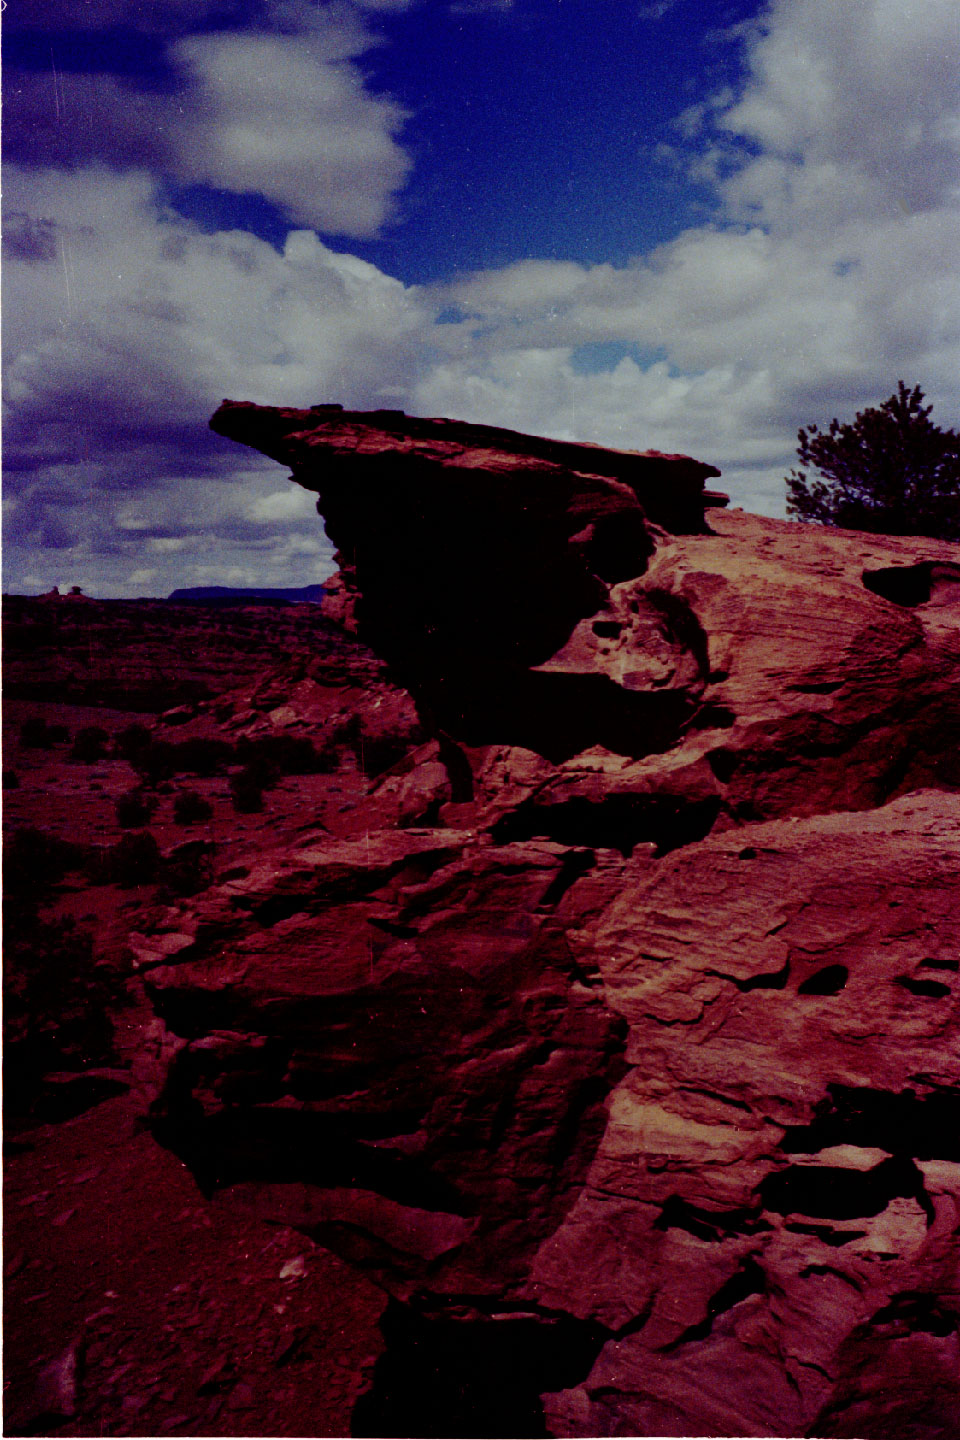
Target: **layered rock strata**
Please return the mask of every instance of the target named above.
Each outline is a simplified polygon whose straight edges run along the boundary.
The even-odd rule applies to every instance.
[[[724,512],[702,483],[717,471],[682,457],[630,455],[395,414],[275,410],[225,403],[213,426],[291,465],[295,480],[315,490],[343,565],[339,612],[382,656],[417,707],[423,742],[382,775],[362,805],[297,846],[287,843],[158,918],[139,955],[171,1056],[154,1124],[212,1192],[307,1232],[370,1272],[393,1298],[386,1355],[355,1423],[358,1433],[474,1433],[945,1436],[956,1433],[960,1076],[956,998],[960,901],[960,550],[942,542],[847,534]]]

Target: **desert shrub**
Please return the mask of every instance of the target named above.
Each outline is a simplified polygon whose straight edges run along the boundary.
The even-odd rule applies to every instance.
[[[152,744],[152,736],[149,728],[141,723],[131,723],[116,734],[114,741],[114,753],[132,764],[136,756],[140,754]]]
[[[29,718],[21,724],[19,735],[21,745],[25,748],[50,749],[54,744],[70,742],[70,733],[67,726],[56,723],[50,724],[43,716]]]
[[[347,744],[352,751],[363,774],[369,778],[376,777],[395,764],[407,754],[411,747],[410,739],[405,735],[387,732],[371,733],[365,731],[357,716],[357,723],[348,731]]]
[[[148,744],[138,749],[128,757],[129,762],[145,784],[154,786],[162,781],[167,780],[175,773],[176,746],[170,742],[154,740],[152,736]]]
[[[6,901],[4,1039],[5,1110],[14,1116],[26,1114],[34,1105],[43,1076],[51,1072],[76,1071],[113,1061],[113,1029],[109,1016],[109,1003],[118,998],[120,987],[115,978],[94,962],[92,935],[71,920],[48,922],[40,920],[35,911]]]
[[[164,864],[162,883],[174,896],[189,896],[209,887],[213,879],[213,857],[215,849],[214,843],[200,840],[186,842],[175,849]]]
[[[339,724],[334,732],[330,744],[352,752],[362,773],[370,779],[381,774],[406,756],[423,737],[416,729],[406,728],[371,730],[365,727],[362,715],[353,714]]]
[[[264,785],[261,767],[246,766],[231,778],[229,786],[234,809],[239,813],[255,813],[263,810],[263,793]]]
[[[298,775],[318,773],[321,758],[312,741],[308,738],[281,734],[250,739],[245,737],[237,741],[236,758],[247,765],[261,764],[268,772],[274,771],[281,775]]]
[[[196,737],[174,744],[174,773],[190,773],[207,777],[221,773],[225,766],[234,760],[234,747],[230,742],[213,738]]]
[[[42,717],[30,717],[21,724],[19,732],[20,743],[24,748],[39,749],[49,749],[52,743],[49,737],[46,720]]]
[[[81,868],[88,859],[89,852],[85,847],[69,842],[36,827],[29,826],[16,829],[3,848],[3,878],[6,895],[10,898],[38,897],[59,883],[68,872]]]
[[[178,824],[191,824],[209,819],[213,813],[213,807],[210,802],[195,790],[185,790],[176,797],[173,808],[174,818]]]
[[[98,762],[105,757],[109,737],[108,732],[100,726],[85,726],[78,731],[74,739],[71,751],[72,758],[83,763],[89,764]]]
[[[151,739],[148,743],[133,750],[127,757],[129,762],[148,784],[155,785],[178,774],[189,773],[207,777],[219,774],[234,758],[234,747],[230,742],[211,738],[198,737],[180,742]]]
[[[142,830],[123,836],[114,846],[110,847],[102,854],[98,868],[103,879],[126,889],[149,884],[155,879],[160,865],[161,855],[159,845],[150,831]]]
[[[138,828],[148,824],[157,807],[157,799],[138,788],[118,797],[115,803],[116,819],[122,828]]]

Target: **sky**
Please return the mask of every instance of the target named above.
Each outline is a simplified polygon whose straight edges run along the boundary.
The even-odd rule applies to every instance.
[[[74,585],[101,597],[164,595],[180,585],[303,585],[325,578],[334,562],[311,496],[274,463],[209,432],[206,422],[223,397],[276,405],[385,406],[615,446],[687,453],[719,466],[734,506],[781,516],[800,425],[850,419],[906,383],[922,386],[939,425],[960,426],[960,9],[954,0],[187,0],[8,0],[4,16],[4,590],[21,594]]]

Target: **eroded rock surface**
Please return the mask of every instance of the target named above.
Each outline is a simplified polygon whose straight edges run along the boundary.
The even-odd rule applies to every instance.
[[[956,1433],[960,1072],[956,999],[960,902],[960,550],[929,539],[892,540],[725,513],[701,494],[711,469],[681,457],[632,456],[441,422],[224,405],[214,427],[291,464],[295,479],[315,490],[343,563],[339,612],[390,665],[389,706],[416,705],[407,749],[351,814],[271,847],[204,892],[157,913],[141,940],[140,965],[173,1054],[154,1113],[156,1130],[208,1186],[238,1205],[302,1230],[367,1270],[392,1297],[386,1357],[355,1421],[357,1433],[618,1434],[948,1436]]]

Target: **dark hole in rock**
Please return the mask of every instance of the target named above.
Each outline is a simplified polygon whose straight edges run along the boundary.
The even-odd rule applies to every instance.
[[[867,1172],[843,1167],[794,1165],[767,1175],[758,1188],[765,1208],[781,1214],[796,1213],[830,1219],[845,1220],[877,1215],[896,1197],[915,1197],[928,1215],[932,1217],[932,1205],[924,1189],[922,1174],[910,1160],[896,1157],[882,1161]]]
[[[327,1189],[341,1187],[374,1191],[401,1204],[420,1209],[462,1214],[466,1203],[456,1187],[421,1163],[388,1149],[366,1145],[343,1133],[345,1125],[356,1131],[360,1122],[354,1113],[340,1121],[334,1116],[307,1112],[238,1105],[203,1117],[196,1111],[156,1117],[152,1126],[157,1139],[184,1159],[206,1193],[236,1183],[307,1184]],[[420,1117],[393,1112],[383,1123],[414,1129]]]
[[[703,1320],[688,1328],[676,1339],[663,1347],[663,1353],[667,1355],[686,1343],[707,1338],[711,1333],[715,1320],[721,1315],[752,1295],[765,1294],[767,1289],[765,1273],[752,1256],[746,1256],[736,1271],[711,1298],[708,1303],[706,1316]]]
[[[936,999],[948,997],[952,993],[950,987],[944,983],[932,980],[920,979],[905,975],[895,977],[894,983],[900,986],[916,996]]]
[[[921,968],[926,968],[954,972],[960,971],[960,961],[952,959],[930,958],[925,958],[919,962]]]
[[[708,702],[699,708],[694,718],[697,729],[730,729],[736,722],[736,713],[727,706],[718,703]]]
[[[865,570],[862,577],[865,588],[891,602],[906,607],[916,606],[927,602],[930,598],[930,564],[919,564],[911,566],[888,567],[876,570]]]
[[[736,753],[720,749],[709,753],[707,758],[711,771],[721,783],[728,783],[736,771],[739,758]]]
[[[292,894],[287,896],[281,895],[272,896],[254,909],[252,913],[261,925],[268,928],[296,914],[305,912],[311,908],[311,900],[309,896]]]
[[[451,664],[440,677],[410,681],[418,705],[433,727],[468,745],[508,744],[530,749],[558,764],[598,744],[617,754],[637,758],[664,751],[676,742],[685,727],[694,720],[700,728],[696,696],[683,689],[629,690],[601,673],[582,674],[494,669],[481,673],[476,667],[462,674]]]
[[[803,683],[788,687],[792,693],[809,694],[831,694],[841,688],[844,682],[840,680],[828,681]]]
[[[596,861],[596,854],[591,849],[583,849],[568,854],[563,857],[560,868],[543,895],[538,908],[544,911],[553,910],[571,887],[593,868]]]
[[[654,1223],[654,1228],[664,1230],[675,1228],[681,1229],[701,1240],[712,1242],[720,1242],[731,1235],[744,1235],[772,1229],[771,1224],[756,1211],[743,1207],[728,1211],[711,1211],[695,1205],[678,1195],[672,1195],[666,1200],[660,1215]]]
[[[57,1123],[74,1118],[94,1107],[127,1091],[130,1087],[120,1079],[93,1073],[79,1072],[73,1075],[45,1076],[33,1108],[34,1118],[49,1123]]]
[[[595,635],[602,638],[616,638],[622,633],[622,623],[615,621],[598,620],[593,622],[592,629]]]
[[[781,990],[785,988],[790,974],[790,963],[788,959],[781,969],[775,972],[762,972],[743,979],[731,977],[738,990],[744,992],[760,989],[774,989]]]
[[[925,1332],[942,1338],[956,1334],[960,1326],[960,1313],[946,1306],[941,1298],[926,1292],[908,1291],[895,1296],[890,1303],[875,1313],[869,1323],[874,1328],[890,1325],[905,1333]]]
[[[960,1092],[949,1087],[936,1088],[926,1095],[919,1095],[908,1087],[902,1093],[829,1084],[828,1095],[815,1106],[815,1117],[808,1125],[788,1127],[780,1147],[787,1153],[814,1153],[824,1148],[842,1144],[881,1149],[891,1154],[924,1159],[960,1160]]]
[[[492,832],[497,843],[541,837],[562,843],[618,850],[626,856],[640,843],[655,843],[659,856],[705,837],[711,830],[719,812],[720,798],[691,802],[675,797],[659,795],[611,795],[596,803],[579,796],[550,806],[529,802],[501,819]]]
[[[843,990],[849,977],[849,972],[846,966],[837,964],[824,967],[809,977],[799,985],[797,991],[798,995],[827,996],[836,994]]]
[[[934,598],[948,598],[960,584],[960,567],[946,562],[923,561],[913,565],[888,567],[863,572],[863,584],[868,590],[898,605],[909,607],[925,604]]]
[[[350,1427],[354,1436],[546,1437],[540,1394],[573,1387],[585,1379],[609,1333],[602,1326],[563,1315],[520,1315],[468,1321],[422,1315],[407,1306],[391,1301],[380,1324],[388,1346],[375,1367],[372,1389],[357,1402]]]
[[[798,1222],[785,1222],[784,1229],[793,1233],[813,1235],[832,1248],[838,1248],[853,1241],[864,1238],[867,1232],[863,1230],[836,1230],[832,1227]]]

